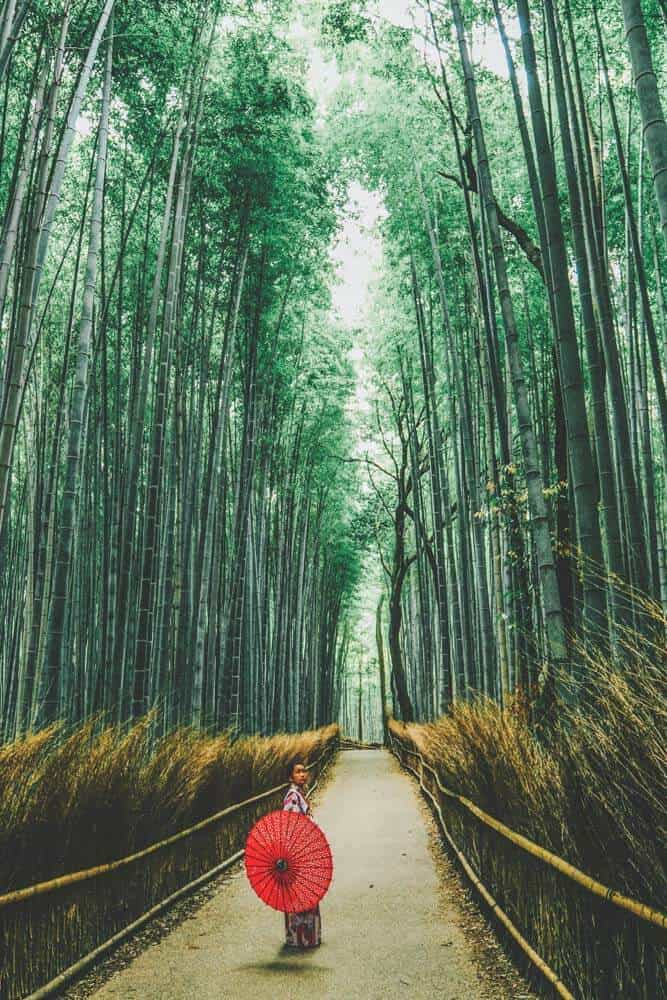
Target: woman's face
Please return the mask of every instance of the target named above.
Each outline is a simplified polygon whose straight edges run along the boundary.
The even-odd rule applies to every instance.
[[[303,764],[296,764],[293,769],[292,774],[292,779],[293,783],[300,787],[306,784],[308,777],[308,771]]]

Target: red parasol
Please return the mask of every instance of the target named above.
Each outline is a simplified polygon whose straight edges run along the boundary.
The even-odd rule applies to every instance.
[[[252,887],[260,899],[275,909],[283,912],[300,913],[314,908],[327,892],[333,873],[332,855],[326,839],[320,828],[306,815],[278,810],[267,814],[256,823],[248,835],[245,850],[245,862],[247,874]]]

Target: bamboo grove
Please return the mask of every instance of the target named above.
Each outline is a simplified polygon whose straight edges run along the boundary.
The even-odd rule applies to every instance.
[[[665,82],[665,7],[649,3],[528,2],[475,4],[427,0],[415,6],[414,29],[376,23],[355,8],[339,27],[352,64],[364,44],[368,62],[362,90],[348,82],[340,97],[341,147],[353,152],[367,185],[383,191],[385,263],[368,342],[374,357],[376,404],[368,429],[376,445],[365,457],[371,488],[366,514],[383,569],[376,650],[382,676],[388,659],[392,685],[381,697],[405,720],[434,718],[457,699],[483,694],[506,703],[513,692],[547,712],[558,697],[590,704],[595,697],[590,658],[625,665],[664,659],[667,576],[665,556],[667,397],[665,190],[667,135],[660,94]],[[503,54],[502,66],[489,67],[489,54]]]
[[[254,10],[204,2],[6,2],[2,4],[0,171],[0,711],[5,739],[62,717],[75,722],[96,713],[121,722],[158,706],[161,727],[183,724],[262,731],[302,728],[336,716],[334,678],[344,642],[344,618],[356,564],[347,541],[345,496],[351,491],[349,468],[331,463],[329,455],[345,449],[348,369],[327,321],[330,240],[335,227],[335,178],[314,132],[314,107],[303,86],[303,69],[280,34],[281,4],[258,4]]]
[[[662,0],[517,0],[513,3],[413,0],[400,27],[377,3],[346,0],[307,5],[276,0],[246,4],[156,0],[137,9],[123,0],[3,0],[0,25],[0,712],[5,739],[60,718],[77,721],[98,713],[125,722],[159,705],[162,728],[183,724],[267,732],[322,724],[361,708],[361,668],[350,656],[358,607],[381,577],[373,631],[382,704],[407,721],[433,717],[479,692],[506,704],[513,693],[544,706],[592,697],[591,657],[617,664],[664,657],[667,511],[667,132],[664,110],[666,8]],[[331,312],[332,248],[351,179],[382,197],[383,262],[370,316],[360,331],[338,324]],[[313,98],[305,55],[293,41],[305,32],[339,76],[323,107]],[[373,386],[372,416],[354,415],[354,346],[362,345]]]

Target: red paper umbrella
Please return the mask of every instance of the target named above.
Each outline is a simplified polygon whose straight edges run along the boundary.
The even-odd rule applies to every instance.
[[[295,913],[313,909],[326,893],[332,879],[333,865],[330,848],[321,829],[306,815],[278,810],[267,814],[256,823],[248,835],[245,850],[245,867],[252,887],[260,899],[276,910]]]

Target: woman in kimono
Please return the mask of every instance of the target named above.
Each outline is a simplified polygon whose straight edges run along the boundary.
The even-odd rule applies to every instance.
[[[321,942],[321,919],[318,905],[313,909],[298,913],[285,913],[286,947],[290,948],[309,949],[319,946]],[[308,777],[308,772],[302,760],[296,760],[292,765],[290,771],[290,778],[291,784],[284,797],[283,810],[308,815],[310,811],[310,807],[304,793]]]

